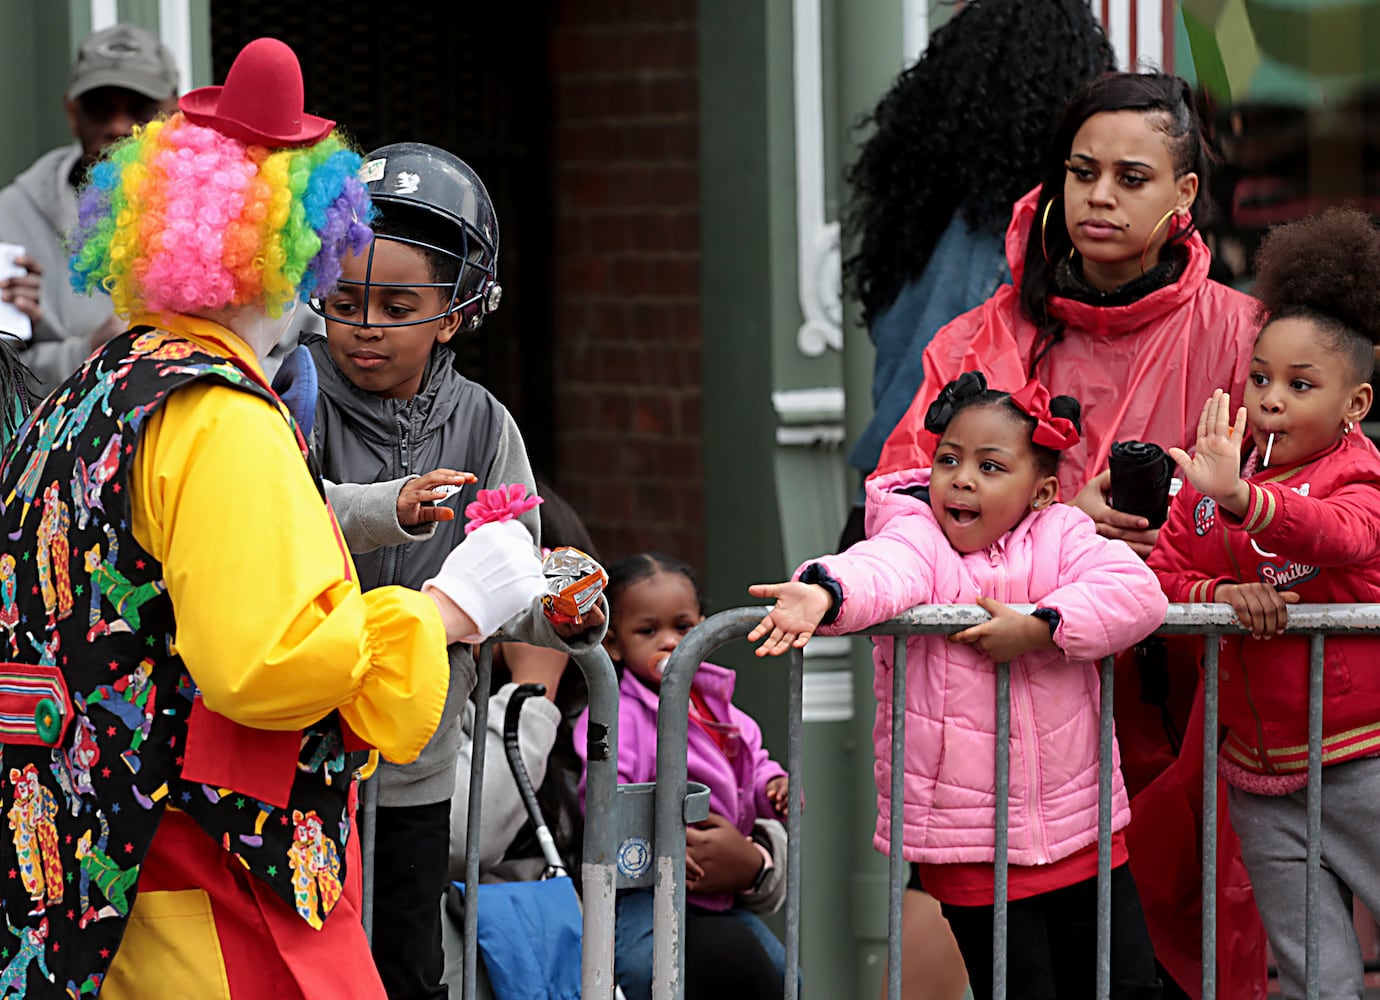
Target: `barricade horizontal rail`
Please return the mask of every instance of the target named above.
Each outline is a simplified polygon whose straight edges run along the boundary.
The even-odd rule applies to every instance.
[[[661,685],[657,752],[653,1000],[681,1000],[684,991],[685,847],[684,803],[690,686],[696,670],[718,647],[747,635],[768,609],[762,606],[730,609],[708,618],[687,635],[665,665]],[[1309,664],[1305,990],[1309,1000],[1319,997],[1319,943],[1323,668],[1326,636],[1380,632],[1380,605],[1306,605],[1289,607],[1287,633],[1311,636]],[[1202,998],[1216,998],[1216,885],[1218,689],[1218,642],[1204,642],[1204,760],[1203,798],[1202,885]],[[802,719],[803,655],[799,649],[789,653],[788,771],[791,803],[787,818],[788,838],[784,998],[795,1000],[798,989],[800,871],[803,725]],[[1111,848],[1113,656],[1101,663],[1096,982],[1098,1000],[1110,997]],[[995,836],[993,997],[1006,997],[1007,869],[1010,732],[1010,668],[1003,662],[996,671],[996,825]],[[899,1000],[901,979],[901,906],[905,870],[901,849],[905,728],[905,711],[892,711],[888,998]],[[921,606],[854,635],[893,637],[892,705],[906,705],[906,636],[950,633],[987,621],[988,614],[975,605]],[[1178,604],[1171,605],[1157,634],[1214,637],[1248,634],[1227,604]],[[1014,605],[1025,613],[1034,607]]]

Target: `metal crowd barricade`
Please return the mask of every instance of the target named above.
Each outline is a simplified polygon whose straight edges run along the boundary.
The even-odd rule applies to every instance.
[[[626,808],[619,807],[623,798],[639,786],[617,786],[618,710],[618,681],[612,664],[602,647],[576,657],[587,686],[590,718],[586,788],[586,811],[581,872],[583,913],[582,996],[594,1000],[614,1000],[614,972],[615,890],[629,882],[619,878],[617,860],[620,843],[637,832]],[[476,662],[474,741],[472,745],[465,879],[466,886],[479,886],[479,851],[489,698],[491,691],[493,644],[504,639],[501,634],[483,645]],[[373,781],[365,781],[363,802],[363,920],[367,934],[373,931],[373,832],[377,799]],[[477,990],[478,960],[477,927],[479,893],[467,893],[464,927],[462,1000],[474,1000]],[[650,808],[646,809],[644,833],[650,834]]]
[[[681,1000],[684,992],[685,830],[686,749],[690,685],[698,665],[724,643],[744,637],[763,617],[765,606],[732,609],[712,616],[688,634],[665,665],[661,687],[657,753],[653,1000]],[[1295,605],[1288,610],[1288,633],[1310,635],[1305,978],[1307,1000],[1319,998],[1321,792],[1324,655],[1326,635],[1380,632],[1380,604],[1366,605]],[[1211,639],[1246,633],[1225,604],[1172,604],[1157,635],[1204,635],[1204,748],[1202,871],[1202,998],[1216,998],[1216,844],[1218,820],[1217,776],[1219,643]],[[1101,663],[1096,982],[1098,1000],[1110,998],[1111,849],[1113,657]],[[1009,664],[1001,663],[996,669],[996,797],[993,997],[1004,1000],[1007,992],[1007,864],[1010,731]],[[786,906],[786,970],[798,969],[800,921],[799,906],[803,656],[800,650],[790,651],[788,765],[791,793]],[[893,637],[892,705],[904,707],[906,687],[906,636],[953,633],[988,619],[978,606],[918,606],[895,619],[855,634]],[[901,902],[905,881],[901,845],[903,808],[892,806],[890,822],[888,999],[899,1000],[901,981]],[[903,804],[905,711],[892,711],[891,802]],[[782,984],[785,1000],[797,998],[797,977],[788,971]],[[1014,606],[1027,613],[1033,606]]]

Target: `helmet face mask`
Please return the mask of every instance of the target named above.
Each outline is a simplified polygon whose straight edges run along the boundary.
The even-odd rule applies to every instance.
[[[463,329],[478,329],[486,315],[497,309],[503,292],[497,280],[498,225],[490,197],[479,176],[459,158],[437,147],[419,143],[396,143],[369,153],[359,174],[381,214],[374,242],[370,245],[363,281],[342,279],[336,292],[311,302],[312,309],[330,321],[358,327],[420,326],[460,311]],[[445,307],[423,318],[410,318],[397,322],[370,322],[370,302],[383,288],[436,288]],[[418,251],[434,274],[455,275],[453,280],[402,283],[374,281],[374,254],[380,240],[393,241]]]
[[[446,248],[408,237],[378,234],[367,250],[363,280],[341,278],[335,291],[325,297],[310,299],[310,307],[328,321],[351,326],[383,328],[420,325],[436,321],[456,312],[462,312],[462,325],[469,329],[478,329],[484,316],[496,309],[501,295],[501,288],[494,279],[493,260],[489,257],[487,267]],[[433,256],[445,261],[440,270],[455,272],[456,277],[450,281],[402,282],[375,281],[373,276],[375,252],[380,241],[395,243],[418,251],[428,264]],[[441,310],[418,318],[393,321],[375,316],[371,322],[371,299],[377,298],[378,290],[397,289],[436,289],[445,305]]]

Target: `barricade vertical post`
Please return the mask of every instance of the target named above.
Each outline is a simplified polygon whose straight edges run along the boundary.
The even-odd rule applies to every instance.
[[[785,974],[783,978],[785,1000],[797,1000],[798,988],[800,925],[800,888],[802,848],[801,837],[803,798],[803,691],[804,662],[803,649],[791,650],[788,707],[788,776],[789,804],[787,818],[787,830],[786,957]]]
[[[1098,862],[1097,883],[1097,937],[1096,988],[1098,1000],[1109,1000],[1111,975],[1111,921],[1112,917],[1111,890],[1112,796],[1114,756],[1113,751],[1114,657],[1108,656],[1101,661],[1099,720]]]
[[[1008,878],[1010,728],[1010,663],[1004,662],[995,664],[996,694],[996,729],[995,808],[993,950],[993,1000],[1004,1000],[1007,996]]]
[[[893,636],[893,663],[892,692],[889,854],[888,971],[888,1000],[900,1000],[902,980],[902,927],[904,888],[903,832],[904,796],[904,761],[907,665],[906,658],[907,648],[905,635]]]
[[[701,659],[713,646],[695,634],[700,629],[692,630],[664,664],[659,694],[656,779],[655,786],[655,884],[653,906],[654,929],[652,1000],[682,1000],[684,977],[685,845],[684,804],[687,783],[686,756],[690,686]]]
[[[468,793],[468,820],[465,865],[465,894],[463,942],[462,1000],[474,1000],[477,990],[478,951],[477,946],[477,924],[479,905],[479,874],[482,821],[481,817],[489,699],[491,690],[493,645],[491,641],[483,644],[476,661],[475,714],[471,751],[471,769]]]
[[[1318,1000],[1320,993],[1320,858],[1322,803],[1322,741],[1324,674],[1324,635],[1317,633],[1310,637],[1309,690],[1308,710],[1309,742],[1307,800],[1307,846],[1305,944],[1305,988],[1307,1000]]]
[[[605,649],[599,647],[576,658],[587,685],[589,718],[585,801],[586,817],[582,864],[583,912],[582,995],[587,1000],[612,1000],[614,993],[614,941],[618,844],[615,818],[619,710],[617,677]]]
[[[1218,732],[1219,653],[1220,645],[1218,633],[1209,633],[1205,636],[1203,737],[1204,747],[1202,858],[1202,1000],[1216,1000],[1216,906],[1218,818],[1217,742]]]

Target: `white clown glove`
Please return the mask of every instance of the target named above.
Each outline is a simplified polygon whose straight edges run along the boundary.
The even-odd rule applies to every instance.
[[[464,641],[480,641],[497,631],[503,624],[546,592],[542,563],[527,530],[516,520],[485,523],[472,531],[446,558],[438,574],[424,582],[421,590],[437,589],[463,610],[475,623],[478,635],[464,637]]]

